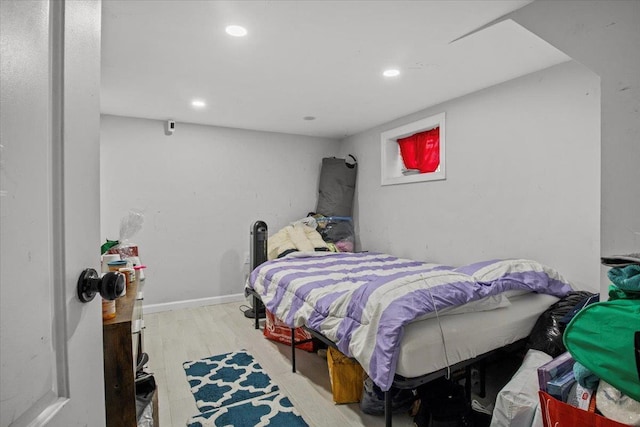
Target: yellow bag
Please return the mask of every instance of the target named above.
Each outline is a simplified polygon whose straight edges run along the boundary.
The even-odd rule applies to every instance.
[[[327,358],[331,385],[332,389],[333,399],[336,404],[352,403],[356,403],[360,401],[362,393],[365,374],[358,362],[347,357],[336,349],[329,347],[327,354]]]

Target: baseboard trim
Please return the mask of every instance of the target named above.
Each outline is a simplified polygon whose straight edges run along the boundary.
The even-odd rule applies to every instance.
[[[237,302],[246,301],[245,294],[241,293],[239,294],[227,295],[223,296],[197,299],[178,301],[166,303],[143,305],[143,314],[147,314],[182,309],[221,304],[232,302]]]

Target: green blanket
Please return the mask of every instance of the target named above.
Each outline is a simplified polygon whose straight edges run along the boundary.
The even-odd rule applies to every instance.
[[[611,300],[624,298],[639,299],[640,297],[640,265],[636,264],[632,264],[624,267],[618,267],[610,269],[608,273],[608,277],[612,281],[612,285],[609,288],[609,296]]]

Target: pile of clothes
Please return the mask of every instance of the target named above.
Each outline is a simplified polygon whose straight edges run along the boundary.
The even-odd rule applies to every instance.
[[[539,318],[532,330],[527,345],[528,351],[520,368],[506,386],[498,394],[492,414],[490,427],[522,426],[539,427],[553,425],[557,418],[563,420],[562,425],[625,425],[640,426],[640,254],[627,255],[602,258],[602,263],[611,268],[608,272],[610,283],[607,301],[599,302],[600,295],[585,291],[571,292],[552,305]],[[539,404],[539,389],[557,395],[542,387],[540,368],[553,360],[566,360],[567,372],[559,374],[571,388],[563,388],[562,399],[547,403],[544,412]],[[574,417],[590,421],[570,424]],[[581,408],[576,412],[570,407]],[[555,367],[559,372],[560,368],[557,363]],[[602,415],[610,420],[603,421]]]
[[[331,217],[310,213],[309,216],[293,222],[281,229],[273,235],[269,236],[267,244],[267,256],[269,260],[283,257],[292,252],[354,252],[355,234],[351,217]]]

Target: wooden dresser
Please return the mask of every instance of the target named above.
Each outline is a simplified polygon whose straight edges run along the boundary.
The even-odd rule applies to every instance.
[[[144,325],[142,311],[143,290],[144,280],[140,284],[133,282],[128,286],[126,295],[116,300],[116,318],[103,321],[103,341],[106,421],[107,427],[137,427],[136,408],[135,376],[138,357],[142,354],[144,341],[143,336]],[[158,427],[158,402],[156,389],[153,399],[153,411],[154,427]]]

